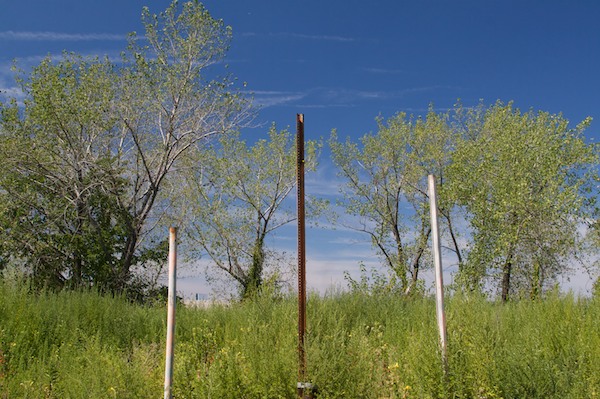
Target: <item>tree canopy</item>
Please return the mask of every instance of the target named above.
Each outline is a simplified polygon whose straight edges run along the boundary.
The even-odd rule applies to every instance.
[[[403,292],[408,292],[416,282],[429,236],[428,196],[425,180],[428,173],[436,176],[440,190],[438,205],[449,250],[456,256],[458,267],[456,282],[461,286],[475,290],[495,283],[504,301],[514,294],[536,297],[579,262],[589,248],[588,231],[592,233],[597,210],[598,151],[595,145],[587,143],[583,135],[590,122],[588,118],[572,129],[561,115],[530,111],[523,113],[509,104],[499,103],[467,109],[459,105],[451,112],[437,113],[432,110],[423,118],[416,118],[400,113],[386,121],[379,117],[377,133],[364,135],[358,143],[352,141],[340,142],[334,130],[329,141],[333,159],[343,180],[341,204],[348,216],[343,219],[348,227],[367,234]]]
[[[131,268],[165,256],[164,240],[151,240],[152,228],[158,224],[167,202],[166,181],[184,157],[203,145],[213,136],[231,131],[248,117],[249,103],[232,87],[233,81],[228,75],[219,78],[214,69],[223,58],[228,48],[231,32],[220,20],[215,20],[200,3],[190,2],[179,6],[175,1],[162,13],[154,15],[145,7],[142,18],[147,32],[143,41],[131,34],[128,48],[122,53],[122,63],[116,64],[107,59],[87,58],[67,53],[57,61],[47,58],[28,75],[20,79],[26,98],[23,108],[15,100],[0,105],[2,120],[0,148],[7,172],[0,179],[0,193],[3,203],[10,204],[1,209],[0,219],[4,232],[1,248],[5,255],[24,259],[37,282],[50,286],[93,285],[119,291],[132,284]]]
[[[215,271],[223,272],[236,283],[243,298],[258,292],[266,277],[277,280],[279,272],[285,272],[286,266],[282,256],[277,256],[277,249],[268,247],[267,240],[275,231],[297,219],[292,202],[288,196],[296,186],[296,143],[293,136],[286,130],[278,131],[274,124],[269,131],[268,138],[259,140],[251,146],[241,139],[239,134],[221,137],[218,143],[202,154],[202,162],[194,165],[188,172],[184,200],[188,205],[190,216],[188,220],[190,243],[197,256],[208,256],[218,270],[208,269],[210,276],[215,276]],[[306,158],[306,172],[314,171],[317,165],[318,142],[309,141],[305,144]]]
[[[590,123],[588,118],[572,129],[561,115],[530,111],[523,113],[509,104],[497,103],[487,109],[473,109],[465,112],[461,139],[457,146],[452,167],[452,185],[458,203],[465,208],[472,233],[468,262],[471,277],[478,281],[486,275],[499,279],[501,297],[506,301],[511,293],[527,292],[534,298],[559,275],[569,271],[583,248],[583,228],[586,220],[592,217],[590,203],[597,196],[592,182],[597,174],[598,156],[595,146],[586,143],[583,133]]]
[[[445,172],[450,160],[453,134],[447,123],[447,116],[430,111],[425,118],[409,118],[405,113],[400,113],[386,121],[378,117],[378,133],[361,136],[360,145],[348,139],[344,142],[339,142],[336,130],[332,134],[329,141],[333,160],[344,183],[341,189],[342,198],[337,202],[354,220],[345,226],[368,235],[394,279],[398,280],[400,289],[408,294],[417,282],[420,268],[424,262],[424,256],[428,251],[428,241],[431,231],[428,209],[427,174],[438,175],[438,185],[443,193]],[[451,206],[443,195],[442,213],[448,222],[448,229],[455,238],[451,220]],[[454,239],[456,253],[460,256],[460,249]]]

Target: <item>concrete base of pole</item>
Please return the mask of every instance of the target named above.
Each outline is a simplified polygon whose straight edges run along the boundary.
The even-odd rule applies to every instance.
[[[314,399],[317,392],[317,387],[314,385],[310,383],[306,383],[298,382],[297,387],[297,394],[299,399]]]

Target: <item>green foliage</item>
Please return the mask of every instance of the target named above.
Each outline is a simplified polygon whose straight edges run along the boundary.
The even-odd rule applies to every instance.
[[[420,268],[426,265],[430,232],[426,178],[430,173],[435,176],[439,194],[438,204],[444,247],[455,253],[458,263],[457,288],[475,292],[494,284],[505,301],[512,295],[536,298],[553,286],[558,276],[568,273],[576,262],[590,268],[589,255],[597,252],[598,146],[586,142],[584,132],[591,122],[588,118],[572,129],[562,116],[541,112],[523,112],[499,102],[489,107],[481,106],[468,110],[457,104],[452,113],[436,113],[431,109],[425,117],[413,118],[401,113],[385,121],[379,117],[377,133],[364,135],[358,143],[351,141],[340,142],[334,130],[329,141],[333,159],[345,184],[341,190],[342,198],[338,203],[347,214],[339,223],[369,235],[386,268],[393,273],[401,289],[409,293],[417,283]],[[458,218],[459,212],[466,215],[466,223]]]
[[[215,267],[213,271],[219,271],[237,283],[242,297],[252,296],[262,285],[264,279],[287,270],[277,270],[277,265],[282,263],[280,254],[268,248],[266,242],[277,230],[297,219],[289,195],[296,186],[296,140],[287,130],[279,131],[272,125],[267,137],[249,145],[236,134],[223,136],[216,145],[201,153],[200,162],[190,165],[184,200],[191,216],[186,219],[190,229],[189,235],[193,243],[198,246],[195,256],[208,255]],[[305,145],[306,172],[314,171],[317,164],[317,154],[320,144],[309,140]]]
[[[439,350],[434,301],[430,299],[408,299],[395,295],[366,295],[355,293],[337,293],[322,297],[309,295],[306,344],[309,381],[317,385],[320,398],[574,398],[596,397],[600,391],[600,301],[553,294],[541,301],[524,301],[501,304],[475,296],[450,298],[446,303],[448,330],[448,374],[444,376]],[[162,394],[164,373],[165,308],[132,306],[125,298],[100,296],[94,292],[33,293],[21,285],[0,280],[0,397],[59,398],[101,397],[138,398]],[[173,393],[177,398],[294,398],[297,379],[297,343],[296,304],[293,298],[274,299],[268,295],[258,295],[252,300],[226,306],[215,304],[207,308],[180,307],[177,312]]]
[[[122,53],[122,64],[113,64],[108,59],[84,58],[75,54],[65,54],[57,61],[47,57],[27,76],[22,72],[18,79],[26,96],[23,108],[15,100],[0,104],[0,155],[5,161],[6,172],[0,178],[0,226],[3,232],[0,246],[2,265],[11,257],[22,259],[39,285],[54,288],[92,286],[121,293],[126,287],[138,289],[141,276],[133,273],[136,268],[148,269],[166,256],[164,241],[153,236],[153,228],[162,225],[166,208],[171,202],[169,195],[177,177],[174,171],[184,157],[190,156],[212,136],[228,132],[246,117],[248,104],[232,87],[232,78],[208,78],[206,68],[222,60],[228,48],[231,32],[221,21],[213,19],[199,2],[189,2],[180,6],[175,0],[162,14],[152,15],[146,7],[142,12],[147,39],[140,45],[135,35],[131,35],[128,50]]]
[[[344,225],[357,231],[368,234],[387,268],[394,273],[403,291],[408,293],[417,285],[419,269],[425,264],[424,260],[428,248],[427,244],[431,231],[429,219],[429,202],[427,190],[427,174],[436,174],[440,195],[440,209],[454,243],[454,249],[460,260],[460,251],[456,241],[451,221],[452,200],[445,193],[445,173],[450,161],[454,135],[447,122],[448,115],[437,114],[431,109],[425,118],[409,118],[405,113],[400,113],[386,121],[378,117],[378,133],[361,136],[360,145],[348,139],[344,142],[339,142],[336,130],[332,132],[329,142],[333,160],[345,184],[341,191],[343,197],[338,203],[355,221]]]
[[[598,155],[592,145],[587,145],[582,134],[591,121],[585,120],[575,128],[569,128],[568,123],[562,116],[539,112],[522,113],[509,104],[498,103],[486,109],[458,110],[464,127],[461,140],[457,145],[449,178],[458,202],[466,209],[473,234],[467,266],[471,277],[476,281],[489,273],[500,281],[502,297],[506,300],[510,293],[525,292],[533,297],[539,296],[543,289],[554,282],[555,277],[564,272],[570,262],[582,253],[581,225],[591,217],[589,203],[595,199],[597,193],[593,186],[593,178],[597,175]]]
[[[53,287],[61,287],[67,279],[74,287],[93,282],[99,285],[110,285],[118,260],[117,254],[122,252],[130,215],[123,211],[120,201],[127,184],[110,151],[116,138],[116,120],[107,113],[113,96],[111,84],[111,67],[106,61],[86,60],[71,54],[65,54],[60,62],[53,64],[48,57],[34,69],[23,89],[30,94],[21,113],[15,103],[2,106],[3,133],[0,137],[0,152],[6,157],[7,173],[0,177],[1,196],[6,205],[1,211],[0,222],[4,230],[2,250],[5,255],[27,259],[38,284]]]
[[[376,268],[368,270],[362,262],[359,266],[360,272],[360,277],[356,279],[351,276],[348,272],[344,272],[344,277],[351,292],[362,295],[378,296],[401,295],[405,294],[405,292],[400,284],[396,275],[392,273],[385,274],[381,272]],[[410,294],[416,297],[424,295],[424,288],[421,282],[417,282],[416,286],[411,290]]]

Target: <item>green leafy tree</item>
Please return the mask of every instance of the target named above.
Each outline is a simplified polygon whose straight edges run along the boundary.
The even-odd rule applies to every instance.
[[[543,112],[521,112],[510,104],[497,103],[487,109],[480,108],[463,111],[463,138],[456,150],[451,171],[453,188],[461,205],[465,207],[472,232],[472,242],[465,271],[473,284],[478,285],[487,274],[498,280],[500,295],[505,302],[515,292],[529,292],[532,297],[537,297],[545,286],[553,282],[555,277],[568,271],[570,263],[576,260],[582,248],[581,226],[589,217],[590,202],[596,195],[592,182],[597,173],[598,157],[594,146],[585,143],[583,133],[591,121],[587,119],[573,129],[563,117]]]
[[[1,195],[5,206],[2,210],[3,246],[5,254],[25,258],[38,282],[51,286],[62,286],[67,281],[77,287],[89,278],[105,284],[116,262],[115,253],[119,251],[129,216],[119,210],[118,200],[126,187],[111,153],[111,146],[118,134],[117,120],[109,115],[113,93],[111,65],[104,61],[96,60],[88,61],[74,55],[66,54],[61,62],[53,64],[49,58],[36,67],[24,87],[29,96],[21,113],[15,102],[2,107],[3,130],[0,141],[0,151],[5,159],[6,171],[0,179]]]
[[[120,271],[121,281],[127,281],[143,236],[149,230],[148,219],[154,224],[163,216],[164,204],[169,202],[168,195],[164,195],[168,184],[167,176],[175,177],[174,172],[179,161],[196,153],[195,148],[204,145],[211,137],[225,133],[241,125],[250,117],[249,104],[231,86],[235,83],[229,75],[216,80],[212,68],[221,63],[228,49],[231,38],[231,29],[210,16],[209,12],[198,2],[187,2],[179,9],[176,1],[161,15],[152,15],[146,7],[141,15],[145,25],[147,44],[140,45],[133,35],[128,51],[123,57],[125,66],[119,73],[120,98],[117,103],[117,112],[122,123],[123,141],[119,150],[120,162],[130,174],[129,179],[131,184],[126,207],[132,216]]]
[[[296,186],[296,140],[287,130],[277,131],[274,125],[269,132],[268,139],[261,139],[250,146],[236,134],[222,137],[218,145],[202,153],[202,162],[190,168],[184,199],[191,208],[189,224],[190,228],[191,245],[196,246],[196,254],[200,256],[207,255],[215,268],[209,270],[222,272],[237,283],[242,299],[259,291],[266,278],[278,278],[270,273],[276,272],[279,259],[275,251],[267,246],[268,237],[297,218],[294,209],[295,202],[287,198]],[[316,167],[316,157],[319,144],[309,140],[305,145],[306,157],[306,171],[313,171]]]
[[[159,225],[170,202],[169,191],[178,164],[213,136],[230,131],[249,116],[249,105],[232,87],[233,81],[230,77],[216,78],[215,65],[221,62],[228,48],[231,32],[221,21],[213,19],[201,3],[191,2],[179,6],[175,1],[164,13],[153,15],[145,8],[142,13],[146,31],[145,40],[139,42],[133,34],[118,66],[106,60],[86,59],[66,53],[58,63],[46,58],[21,84],[27,97],[23,109],[14,101],[1,105],[2,121],[1,152],[7,163],[7,173],[0,178],[0,194],[10,206],[2,208],[0,218],[5,234],[0,248],[4,251],[16,250],[37,277],[54,285],[98,284],[119,292],[133,282],[132,270],[135,265],[148,263],[165,255],[164,239],[152,239],[153,228]]]
[[[398,283],[401,290],[408,294],[418,281],[420,269],[428,247],[427,243],[431,232],[427,186],[427,174],[434,174],[437,178],[440,192],[444,194],[445,172],[451,160],[450,151],[453,140],[453,133],[449,127],[447,115],[440,115],[431,110],[425,118],[411,119],[401,112],[386,122],[381,118],[377,120],[379,128],[377,134],[367,134],[360,139],[360,146],[349,139],[341,143],[334,130],[329,141],[334,162],[339,170],[339,174],[345,181],[342,191],[343,198],[338,203],[351,218],[351,222],[341,222],[348,227],[369,235],[374,246]],[[453,205],[443,194],[440,208],[447,221],[451,222]],[[454,250],[460,259],[460,250],[452,224],[448,222],[448,231],[452,233]]]

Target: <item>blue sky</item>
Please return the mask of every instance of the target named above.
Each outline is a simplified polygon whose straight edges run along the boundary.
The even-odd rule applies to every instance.
[[[358,137],[377,128],[374,119],[378,115],[389,117],[400,111],[423,115],[431,102],[439,110],[451,108],[459,98],[464,105],[513,100],[518,108],[560,112],[574,124],[589,116],[596,119],[588,133],[589,137],[600,138],[600,2],[590,0],[570,1],[486,0],[452,1],[435,0],[405,1],[308,0],[302,1],[274,0],[209,0],[203,2],[213,17],[222,19],[233,28],[233,41],[227,60],[230,72],[246,83],[262,108],[257,121],[266,123],[276,122],[279,127],[294,126],[296,113],[305,113],[307,138],[327,137],[332,128],[337,128],[340,136]],[[154,12],[160,12],[168,5],[168,1],[110,0],[97,1],[67,0],[43,1],[0,1],[0,91],[18,96],[10,68],[13,59],[19,59],[19,65],[26,68],[37,63],[45,54],[58,54],[64,50],[115,57],[125,45],[126,34],[132,30],[141,33],[140,12],[145,4]],[[342,282],[342,270],[356,269],[358,260],[377,265],[368,243],[355,241],[351,249],[343,232],[315,233],[313,259],[316,265],[312,272],[319,278],[312,286],[320,290],[328,284]],[[313,190],[325,190],[333,184],[335,174],[325,158],[318,179],[313,179]],[[255,129],[248,134],[266,134],[266,127]],[[324,255],[336,252],[335,260]],[[328,242],[327,249],[315,242]]]

